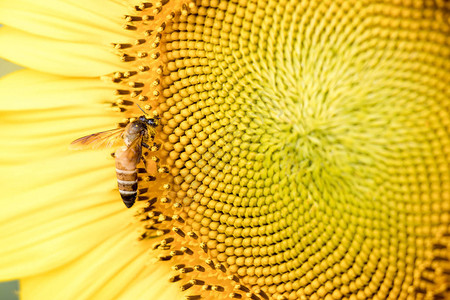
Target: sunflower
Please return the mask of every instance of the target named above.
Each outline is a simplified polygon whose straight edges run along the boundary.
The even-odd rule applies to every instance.
[[[62,0],[0,0],[0,56],[26,68],[0,79],[1,181],[4,185],[0,214],[0,280],[20,279],[21,299],[292,299],[444,299],[450,296],[450,4],[446,1],[333,1],[303,0],[281,1],[171,0],[142,2],[111,0],[82,1]],[[124,128],[141,115],[158,120],[138,163],[138,194],[135,205],[129,210],[120,202],[111,148],[97,151],[68,151],[68,146],[75,138],[110,129]]]

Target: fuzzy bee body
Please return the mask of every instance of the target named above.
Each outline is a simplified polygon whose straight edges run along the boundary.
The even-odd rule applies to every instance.
[[[126,145],[118,148],[115,152],[115,166],[119,192],[123,201],[127,208],[132,207],[137,196],[138,184],[138,179],[137,166],[141,159],[142,155],[142,147],[148,147],[146,143],[149,139],[153,140],[155,133],[154,129],[158,124],[156,119],[140,116],[138,119],[131,122],[124,128],[120,128],[93,134],[77,139],[71,143],[71,148],[74,149],[113,147],[121,143]]]
[[[125,205],[129,208],[134,204],[137,195],[138,181],[137,171],[136,166],[138,162],[136,159],[124,161],[121,159],[116,159],[115,163],[118,186],[119,192]],[[125,149],[118,149],[115,154],[119,156],[126,151],[126,147]]]

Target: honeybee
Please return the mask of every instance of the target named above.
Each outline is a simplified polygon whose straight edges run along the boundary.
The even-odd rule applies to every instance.
[[[143,115],[131,122],[124,128],[119,128],[96,133],[82,137],[73,141],[70,145],[70,149],[78,150],[81,149],[96,149],[108,147],[116,147],[122,145],[115,152],[115,164],[118,186],[121,197],[126,207],[129,208],[133,206],[137,195],[138,183],[137,165],[140,161],[142,156],[142,147],[150,148],[146,142],[153,139],[156,134],[154,128],[158,126],[158,120],[155,118],[148,118]]]

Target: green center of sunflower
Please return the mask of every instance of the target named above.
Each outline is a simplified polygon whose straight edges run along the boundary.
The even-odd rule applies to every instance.
[[[347,1],[210,1],[191,3],[145,3],[136,7],[135,15],[127,16],[127,29],[137,31],[137,44],[122,52],[122,59],[131,62],[132,70],[115,78],[128,84],[131,89],[117,91],[124,96],[118,106],[143,100],[146,109],[162,117],[153,148],[142,155],[154,165],[142,170],[139,200],[145,203],[136,214],[145,226],[141,239],[157,240],[153,248],[162,253],[159,259],[174,261],[174,281],[182,280],[182,289],[191,291],[190,299],[205,297],[276,299],[404,298],[411,295],[445,297],[449,283],[450,143],[450,94],[449,90],[450,62],[448,4],[436,5]],[[118,48],[127,49],[129,44],[119,44]]]

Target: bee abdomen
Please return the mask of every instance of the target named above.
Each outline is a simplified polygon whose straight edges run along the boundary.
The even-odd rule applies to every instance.
[[[138,183],[137,176],[137,170],[123,170],[116,168],[117,180],[118,184],[118,188],[122,199],[127,208],[130,208],[134,204],[137,194]]]
[[[132,181],[137,180],[137,171],[136,169],[132,170],[124,170],[116,168],[116,172],[117,178],[118,180],[127,181]]]
[[[137,191],[137,188],[138,180],[129,181],[125,181],[123,180],[117,179],[118,185],[120,191]]]
[[[136,197],[137,195],[137,191],[127,191],[119,190],[121,197],[123,201],[127,208],[128,208],[132,207],[135,202]]]

